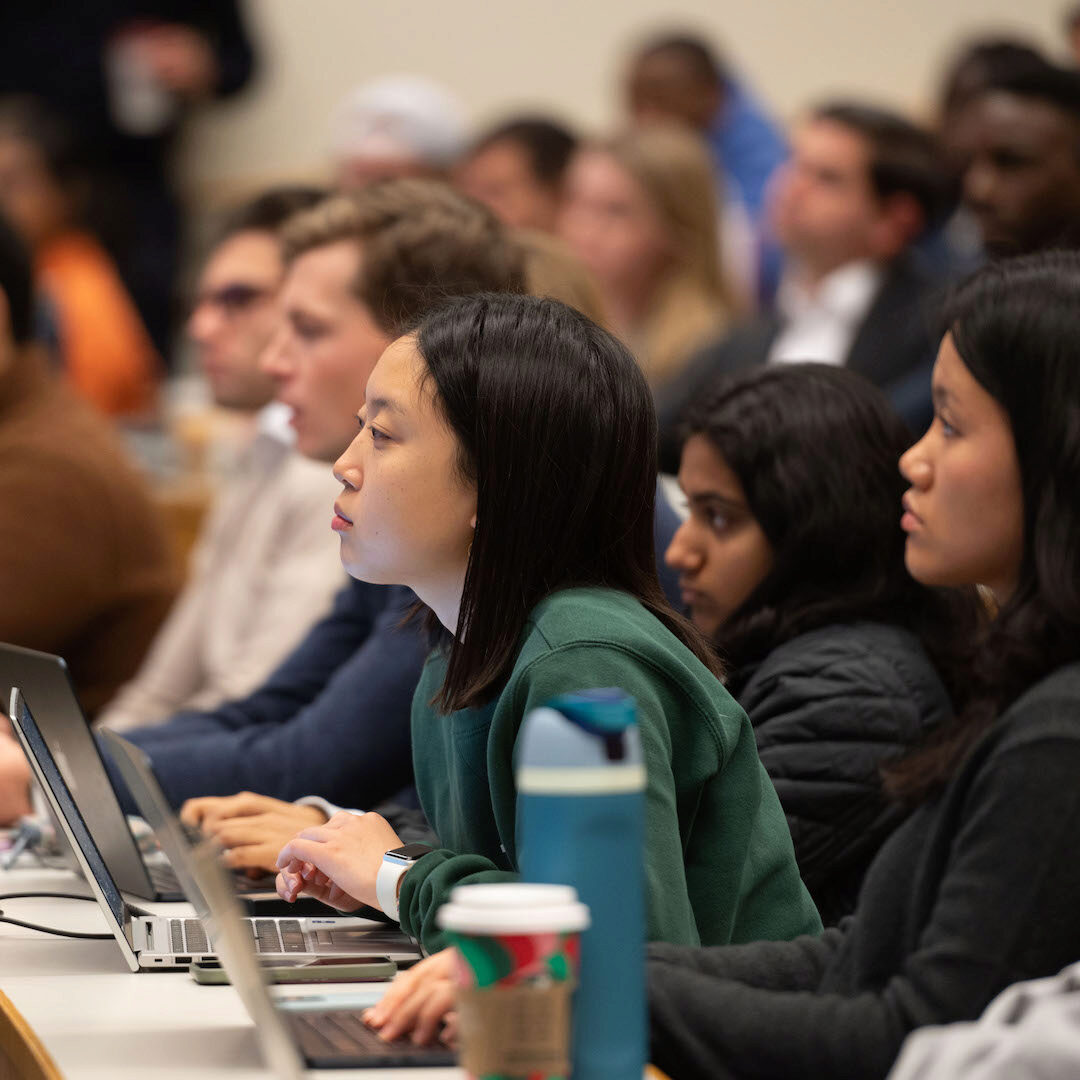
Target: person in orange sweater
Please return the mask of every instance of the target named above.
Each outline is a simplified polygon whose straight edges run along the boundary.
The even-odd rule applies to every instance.
[[[134,672],[170,605],[177,585],[177,569],[167,536],[144,485],[107,421],[74,395],[51,371],[31,335],[33,306],[30,261],[12,228],[0,217],[0,641],[63,655],[85,712],[91,718]],[[26,785],[12,782],[12,769],[25,771],[25,760],[12,752],[11,735],[0,716],[0,826],[29,811]],[[6,703],[11,686],[0,684],[0,708]]]
[[[146,329],[106,250],[80,223],[89,192],[81,171],[76,143],[60,120],[31,98],[10,97],[0,101],[0,206],[33,254],[35,280],[54,331],[56,350],[64,373],[78,393],[108,415],[127,418],[148,415],[155,407],[161,364]]]

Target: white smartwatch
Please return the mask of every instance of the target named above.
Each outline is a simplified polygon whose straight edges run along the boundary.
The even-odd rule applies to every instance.
[[[434,849],[426,845],[414,843],[388,850],[384,853],[382,862],[378,871],[375,885],[376,897],[379,908],[390,918],[399,921],[399,904],[398,897],[400,881],[414,863]]]

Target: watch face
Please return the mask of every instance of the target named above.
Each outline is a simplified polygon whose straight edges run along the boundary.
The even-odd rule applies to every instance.
[[[412,843],[388,851],[384,854],[395,856],[407,860],[416,860],[434,849],[429,846],[424,844]]]

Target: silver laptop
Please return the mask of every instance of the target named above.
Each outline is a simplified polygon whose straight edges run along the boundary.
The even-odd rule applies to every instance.
[[[40,730],[62,776],[74,796],[110,872],[121,891],[146,900],[186,900],[172,867],[144,859],[138,848],[106,770],[90,727],[77,699],[67,666],[61,657],[0,642],[0,707],[9,702],[12,687],[19,687],[28,706],[33,709]],[[274,903],[277,899],[270,880],[257,881],[238,873],[234,877],[235,887],[247,900]]]
[[[77,857],[84,874],[131,971],[184,968],[194,962],[217,960],[201,918],[155,916],[125,902],[18,687],[11,689],[10,718],[36,776]],[[396,955],[403,960],[415,960],[418,952],[409,942],[407,950],[399,944],[409,940],[399,931],[388,931],[385,924],[349,916],[319,916],[303,918],[248,918],[243,921],[254,949],[266,963],[306,963],[317,955]],[[194,883],[190,851],[181,845],[176,845],[177,872]],[[190,899],[202,906],[206,901],[197,890]],[[392,942],[399,945],[396,949],[387,948]],[[203,906],[200,915],[209,914]]]
[[[201,844],[191,852],[186,863],[208,908],[207,924],[221,962],[250,1015],[267,1065],[279,1076],[292,1080],[300,1075],[304,1065],[327,1068],[453,1066],[456,1056],[444,1047],[417,1047],[405,1039],[387,1043],[364,1024],[357,1010],[328,1007],[311,1009],[301,998],[295,1001],[297,1008],[280,1007],[271,993],[221,866],[207,844]]]

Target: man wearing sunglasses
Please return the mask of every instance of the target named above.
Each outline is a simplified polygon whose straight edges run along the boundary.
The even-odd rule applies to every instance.
[[[239,210],[229,222],[202,271],[187,330],[215,404],[245,417],[249,433],[234,469],[228,475],[198,540],[190,578],[137,674],[101,715],[104,723],[120,730],[154,724],[182,710],[204,710],[251,692],[288,654],[315,620],[328,610],[333,596],[345,579],[336,555],[336,542],[324,520],[337,488],[328,466],[303,457],[294,450],[287,408],[272,402],[276,382],[260,370],[259,359],[278,325],[277,296],[284,270],[277,231],[292,214],[315,204],[325,194],[317,189],[270,190]]]

